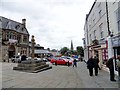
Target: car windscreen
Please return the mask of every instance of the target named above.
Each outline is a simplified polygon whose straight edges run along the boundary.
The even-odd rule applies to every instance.
[[[16,58],[19,58],[19,56],[16,56]]]

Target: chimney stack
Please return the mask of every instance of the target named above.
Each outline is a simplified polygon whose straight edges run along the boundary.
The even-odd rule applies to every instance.
[[[24,26],[25,28],[26,26],[26,19],[22,19],[22,23]]]

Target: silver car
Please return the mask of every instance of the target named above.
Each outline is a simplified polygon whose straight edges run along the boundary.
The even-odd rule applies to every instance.
[[[11,61],[14,63],[20,63],[21,61],[21,56],[20,55],[16,55],[12,57]]]

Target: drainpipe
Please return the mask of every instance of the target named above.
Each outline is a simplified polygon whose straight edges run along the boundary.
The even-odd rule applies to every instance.
[[[110,28],[109,25],[109,17],[108,13],[109,15],[108,10],[108,5],[107,0],[106,1],[106,10],[107,20],[107,24],[108,32],[108,36],[112,35],[111,34]]]

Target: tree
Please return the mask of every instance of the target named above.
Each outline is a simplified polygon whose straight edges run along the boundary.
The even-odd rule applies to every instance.
[[[69,51],[70,50],[66,47],[63,47],[63,49],[62,47],[60,51],[62,55],[67,55]]]
[[[78,56],[79,55],[84,56],[84,51],[82,46],[77,46],[76,48]]]

